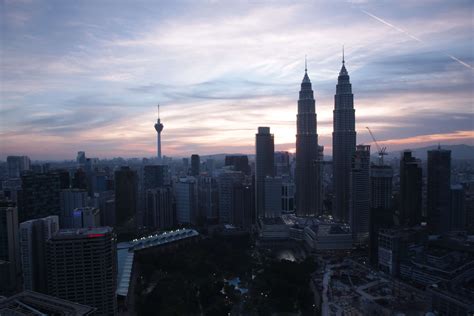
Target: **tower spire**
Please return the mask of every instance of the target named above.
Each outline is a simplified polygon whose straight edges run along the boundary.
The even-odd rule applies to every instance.
[[[158,115],[158,119],[160,119],[160,104],[157,104]]]
[[[342,47],[342,63],[345,64],[344,51],[344,44]]]
[[[305,73],[307,73],[307,57],[305,54]]]

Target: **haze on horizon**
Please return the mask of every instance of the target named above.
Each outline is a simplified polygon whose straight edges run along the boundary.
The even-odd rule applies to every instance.
[[[254,3],[210,1],[201,2],[185,1],[63,1],[5,0],[0,2],[1,45],[0,108],[0,160],[9,155],[27,155],[34,159],[73,159],[77,151],[84,150],[90,157],[152,157],[156,152],[156,103],[161,104],[163,154],[169,156],[221,153],[253,153],[257,126],[271,126],[277,150],[294,150],[298,91],[304,72],[304,56],[308,55],[308,72],[315,92],[319,142],[325,146],[325,155],[331,155],[332,114],[337,77],[341,64],[341,48],[344,43],[346,64],[353,86],[358,143],[372,143],[365,127],[369,125],[379,141],[391,151],[437,144],[474,144],[474,70],[473,1],[327,1],[309,2],[274,1]]]

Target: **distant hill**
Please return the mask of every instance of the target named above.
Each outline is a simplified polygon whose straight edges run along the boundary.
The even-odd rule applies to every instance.
[[[457,145],[441,145],[441,149],[451,150],[451,158],[457,160],[474,159],[474,146],[463,144]],[[427,160],[427,151],[430,150],[435,149],[439,146],[435,145],[430,146],[412,149],[413,155],[414,156],[423,160]],[[402,151],[395,152],[389,152],[385,159],[399,158]]]

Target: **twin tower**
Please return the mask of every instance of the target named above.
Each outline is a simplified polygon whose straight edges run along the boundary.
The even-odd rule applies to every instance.
[[[318,145],[317,122],[317,115],[315,109],[315,101],[311,83],[307,73],[307,68],[305,65],[305,72],[299,94],[297,120],[296,151],[296,173],[295,177],[296,191],[296,207],[298,216],[311,216],[320,214],[322,210],[323,195],[322,190],[322,179],[323,147]],[[339,73],[335,97],[335,104],[333,112],[333,135],[332,139],[333,161],[333,186],[334,190],[333,217],[338,220],[347,222],[349,218],[349,212],[351,160],[356,148],[355,115],[352,90],[349,76],[345,66],[344,56],[343,55],[342,67]]]

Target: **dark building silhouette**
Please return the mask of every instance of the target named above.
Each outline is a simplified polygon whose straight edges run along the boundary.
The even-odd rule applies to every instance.
[[[116,201],[115,205],[116,211],[116,221],[117,225],[122,225],[129,219],[137,214],[138,184],[138,177],[136,171],[132,170],[128,167],[121,167],[121,169],[115,171],[115,197]]]
[[[392,188],[393,170],[390,166],[384,165],[376,165],[372,164],[370,171],[371,200],[369,222],[369,258],[372,265],[376,266],[378,259],[378,233],[381,228],[389,228],[393,226]]]
[[[265,178],[268,176],[274,176],[274,135],[270,133],[270,127],[258,127],[258,132],[256,135],[256,163],[255,170],[256,178],[255,176],[256,188],[256,217],[264,217],[265,189]]]
[[[59,215],[60,211],[60,196],[61,186],[59,174],[54,172],[49,173],[37,174],[30,172],[22,174],[22,189],[18,196],[19,210],[19,221],[22,222],[27,220],[45,217],[51,215]]]
[[[321,198],[320,194],[321,181],[318,161],[319,153],[317,129],[317,116],[315,110],[315,102],[311,82],[308,76],[306,66],[305,68],[305,74],[301,84],[301,89],[299,93],[297,121],[296,150],[296,172],[295,176],[296,204],[296,213],[300,216],[309,216],[318,214]]]
[[[246,175],[250,175],[251,171],[247,155],[229,155],[225,157],[225,166],[233,166],[234,170],[243,172]]]
[[[174,224],[173,203],[173,194],[171,186],[166,187],[161,187],[147,190],[146,199],[146,215],[145,219],[147,227],[164,230],[172,228]]]
[[[47,267],[46,246],[47,240],[59,230],[59,221],[58,216],[49,216],[44,218],[26,221],[20,224],[20,247],[22,268],[23,290],[31,290],[36,292],[47,293]]]
[[[88,190],[87,179],[87,175],[85,171],[83,169],[79,168],[74,174],[74,176],[72,182],[72,187],[76,189]]]
[[[14,203],[10,202],[0,201],[0,261],[1,265],[0,278],[6,283],[0,283],[0,292],[7,294],[18,288],[19,282],[18,282],[20,274],[20,251],[19,242],[18,219],[18,209],[16,208]]]
[[[219,222],[226,224],[232,224],[234,215],[233,202],[234,186],[243,182],[244,176],[242,172],[230,170],[226,170],[220,174],[218,179],[219,193]]]
[[[97,227],[99,228],[75,229],[61,230],[47,241],[48,283],[48,294],[64,299],[97,308],[97,315],[117,315],[116,291],[117,277],[117,267],[115,235],[110,227]]]
[[[465,193],[463,187],[458,184],[451,186],[451,204],[450,231],[465,231],[467,227],[467,217],[465,201]]]
[[[369,172],[370,158],[370,145],[358,145],[354,154],[353,159],[350,177],[350,223],[355,242],[364,242],[367,240],[369,233],[369,226],[370,206],[371,202],[370,197],[370,176]]]
[[[196,154],[193,154],[191,157],[191,175],[194,176],[198,176],[200,173],[200,156]]]
[[[198,212],[200,217],[205,218],[208,222],[213,223],[217,223],[219,216],[219,189],[217,180],[213,177],[209,176],[200,176],[198,179]]]
[[[245,183],[238,183],[234,185],[233,192],[233,210],[232,223],[237,226],[241,227],[245,229],[250,229],[254,223],[255,215],[254,216],[255,208],[255,199],[254,195],[255,193],[254,189],[251,184]]]
[[[422,173],[421,160],[414,158],[411,151],[404,151],[401,156],[400,163],[400,180],[399,203],[399,209],[398,220],[401,225],[406,225],[411,226],[420,224],[422,219]]]
[[[143,173],[143,186],[145,190],[171,185],[171,182],[169,173],[169,169],[167,165],[145,165]]]
[[[342,65],[338,78],[338,83],[336,87],[335,104],[333,115],[333,185],[334,191],[333,214],[334,218],[345,222],[349,222],[349,203],[350,187],[349,183],[351,168],[351,162],[356,146],[355,113],[352,89],[349,76],[345,66],[344,55]]]
[[[275,169],[276,167],[275,175],[280,177],[283,176],[289,176],[290,174],[290,156],[288,152],[286,151],[278,151],[280,152],[275,152]]]
[[[438,149],[428,151],[428,165],[427,188],[427,220],[430,231],[434,233],[439,233],[448,232],[450,225],[451,189],[451,175],[451,151],[442,149],[439,146]]]

